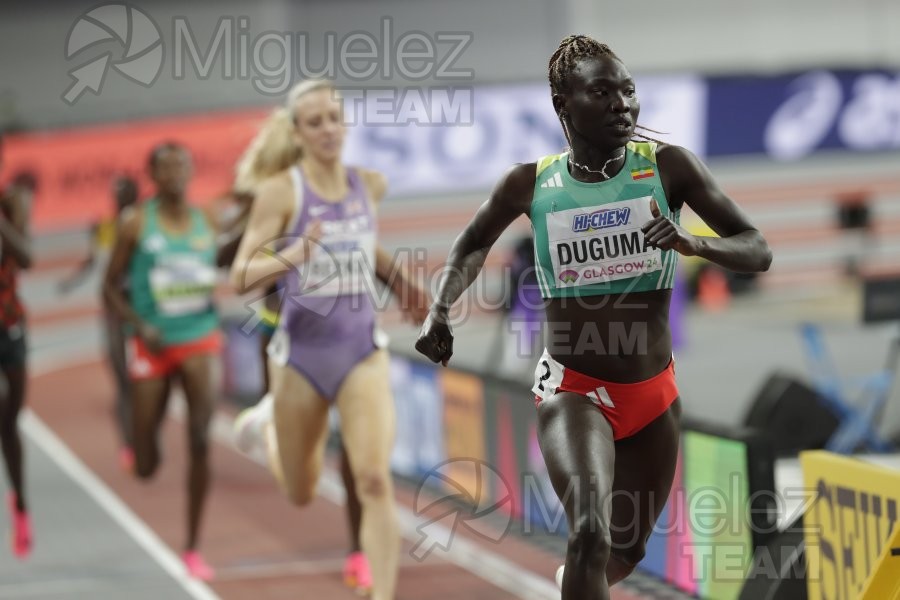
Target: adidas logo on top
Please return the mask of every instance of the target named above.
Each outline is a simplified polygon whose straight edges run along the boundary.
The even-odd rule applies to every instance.
[[[561,180],[561,176],[559,171],[557,171],[552,178],[550,178],[539,186],[542,188],[552,188],[563,187],[563,184]]]

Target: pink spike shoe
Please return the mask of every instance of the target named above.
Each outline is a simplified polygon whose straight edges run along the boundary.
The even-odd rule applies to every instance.
[[[361,595],[368,595],[372,587],[372,579],[370,566],[366,557],[362,552],[353,552],[347,556],[343,570],[344,583]]]
[[[128,474],[134,474],[135,470],[135,457],[133,449],[128,446],[122,446],[118,452],[118,460],[120,468],[122,471]]]
[[[182,554],[182,559],[189,575],[194,578],[206,582],[212,581],[215,575],[213,568],[207,563],[199,552],[195,551],[187,551]]]
[[[8,503],[12,526],[11,545],[14,556],[21,560],[28,558],[32,549],[32,534],[29,514],[25,511],[19,511],[17,507],[16,497],[15,493],[8,494]]]

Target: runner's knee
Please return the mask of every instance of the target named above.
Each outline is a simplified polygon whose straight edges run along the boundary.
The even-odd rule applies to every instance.
[[[364,501],[369,500],[371,501],[383,499],[387,496],[391,488],[390,475],[385,471],[367,468],[356,474],[354,479],[358,496]]]
[[[599,560],[604,563],[609,559],[611,548],[611,538],[608,526],[598,512],[588,509],[586,513],[577,517],[573,530],[569,536],[569,550],[571,555],[577,563],[582,564],[594,563]]]

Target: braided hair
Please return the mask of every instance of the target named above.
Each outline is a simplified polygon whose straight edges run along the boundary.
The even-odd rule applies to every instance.
[[[609,46],[585,35],[569,35],[562,40],[550,59],[548,67],[548,76],[552,94],[564,94],[570,91],[570,84],[569,77],[580,60],[605,56],[621,61]],[[662,143],[658,140],[636,131],[646,131],[659,134],[663,132],[636,125],[635,136],[645,140]],[[567,130],[560,115],[560,121],[568,136]]]

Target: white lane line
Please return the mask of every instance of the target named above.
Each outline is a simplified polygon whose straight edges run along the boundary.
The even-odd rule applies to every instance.
[[[139,517],[92,472],[72,452],[34,413],[27,409],[20,414],[19,425],[24,433],[54,462],[65,472],[140,546],[195,600],[219,600],[218,596],[205,584],[188,576],[180,560]]]
[[[318,560],[305,560],[286,562],[267,562],[234,566],[216,569],[216,582],[233,581],[244,581],[252,579],[279,578],[290,576],[329,575],[342,574],[344,563],[344,556]]]

